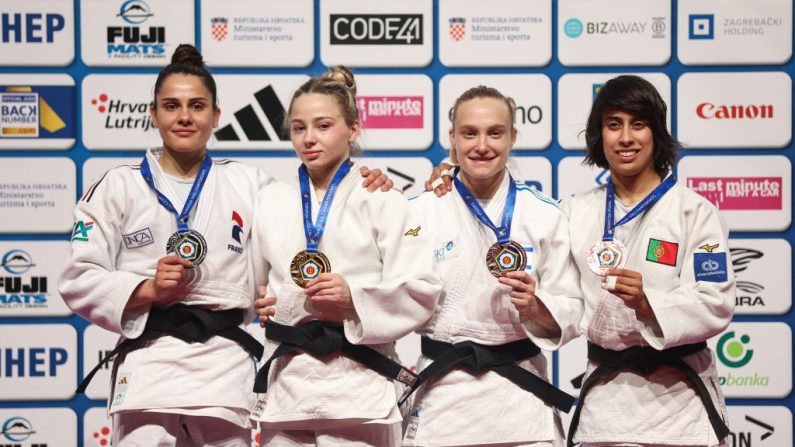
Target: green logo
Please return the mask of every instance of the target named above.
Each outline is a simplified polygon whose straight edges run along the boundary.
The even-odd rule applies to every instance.
[[[753,355],[753,349],[747,349],[746,346],[750,341],[749,335],[743,335],[736,339],[734,331],[729,331],[720,338],[717,344],[717,355],[720,361],[727,366],[733,368],[739,368],[749,363]]]
[[[73,228],[72,236],[71,241],[89,241],[88,232],[93,228],[94,222],[76,221]]]

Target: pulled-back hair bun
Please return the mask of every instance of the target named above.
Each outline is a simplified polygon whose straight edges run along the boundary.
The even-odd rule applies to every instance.
[[[203,58],[200,52],[192,44],[180,44],[175,50],[171,59],[171,63],[162,69],[159,74],[155,83],[154,92],[154,103],[156,108],[157,102],[157,96],[161,88],[164,81],[173,74],[181,74],[195,76],[199,78],[211,94],[213,108],[217,108],[217,89],[215,81],[210,73],[204,65]]]
[[[200,67],[203,67],[203,57],[196,47],[190,44],[180,44],[173,53],[171,60],[171,64],[183,64]]]
[[[355,98],[357,89],[353,73],[345,66],[338,65],[333,67],[320,78],[331,80],[342,84]]]

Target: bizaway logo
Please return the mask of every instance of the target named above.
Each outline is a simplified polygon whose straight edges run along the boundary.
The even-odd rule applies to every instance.
[[[765,306],[764,298],[760,295],[766,288],[761,284],[750,281],[736,279],[736,307],[746,307]],[[763,257],[764,253],[758,250],[736,247],[730,249],[731,261],[735,274],[741,273],[747,269],[750,263]]]
[[[728,331],[720,337],[717,344],[716,351],[717,356],[721,363],[730,368],[740,368],[749,364],[754,354],[754,350],[748,348],[749,344],[751,340],[749,335],[744,334],[737,338],[735,331]],[[731,371],[724,375],[719,375],[719,382],[722,387],[767,387],[769,384],[769,376],[760,375],[756,370],[752,375],[732,375]]]
[[[782,198],[783,184],[782,177],[691,177],[686,180],[687,187],[706,198],[721,210],[782,210]]]
[[[132,26],[113,26],[107,27],[107,53],[110,58],[161,58],[165,55],[165,36],[166,28],[162,26],[151,26],[146,29],[140,26],[150,17],[154,15],[148,4],[141,0],[126,0],[121,3],[119,12],[115,15],[125,23]]]
[[[270,141],[274,140],[285,141],[290,141],[289,133],[282,127],[282,121],[286,111],[272,86],[268,85],[255,93],[254,96],[256,103],[261,109],[273,130],[271,134],[265,128],[254,108],[254,104],[249,104],[234,112],[234,117],[248,141]],[[215,132],[215,136],[218,141],[241,141],[241,137],[230,122]]]
[[[97,97],[91,99],[91,103],[99,114],[104,114],[104,129],[139,129],[143,131],[147,131],[153,128],[151,117],[149,111],[151,104],[150,102],[131,102],[120,99],[112,99],[107,93],[102,93]]]

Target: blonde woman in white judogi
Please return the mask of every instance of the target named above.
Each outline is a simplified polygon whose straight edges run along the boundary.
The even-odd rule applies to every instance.
[[[456,102],[450,136],[453,156],[460,166],[453,190],[439,199],[429,191],[411,201],[413,209],[424,217],[444,283],[444,290],[433,319],[418,331],[423,337],[423,354],[418,363],[422,378],[443,356],[428,357],[429,345],[466,350],[472,342],[487,347],[470,357],[489,357],[488,349],[506,345],[520,351],[534,346],[553,351],[578,335],[577,326],[583,308],[576,268],[570,255],[567,218],[554,201],[530,188],[514,184],[505,166],[517,133],[513,126],[514,102],[493,89],[481,86],[466,91]],[[421,385],[414,398],[403,441],[404,446],[463,446],[467,445],[534,446],[559,446],[563,441],[558,411],[533,393],[523,389],[495,370],[487,369],[478,373],[460,366],[437,375]],[[505,236],[526,253],[526,267],[517,266],[498,280],[487,267],[487,254],[498,239],[494,231],[475,216],[470,208],[473,199],[496,228],[500,227],[507,209],[510,214],[513,193],[516,197],[510,229]],[[537,352],[512,363],[543,380],[548,380],[546,357]],[[574,400],[557,390],[562,398],[561,406],[567,411]],[[492,270],[498,271],[497,263],[492,263]]]
[[[361,190],[358,177],[347,173],[351,145],[360,133],[353,76],[345,67],[337,67],[319,79],[310,80],[295,93],[288,115],[291,137],[302,164],[302,189],[286,184],[272,184],[259,195],[253,239],[255,277],[258,284],[267,284],[267,293],[258,301],[269,304],[259,310],[264,321],[267,317],[265,358],[277,356],[257,377],[268,386],[252,415],[263,428],[261,446],[391,446],[399,444],[402,418],[396,403],[403,387],[384,375],[338,351],[311,353],[308,345],[279,357],[287,342],[277,334],[331,333],[353,345],[366,346],[386,358],[398,361],[393,342],[424,324],[432,315],[442,288],[425,231],[416,215],[409,211],[408,201],[397,191],[369,194]],[[317,275],[319,267],[309,262],[330,263],[330,271]],[[399,380],[410,382],[414,374],[401,369]],[[305,222],[310,229],[323,227],[322,233],[305,234]],[[290,267],[299,252],[301,261]],[[310,256],[314,248],[319,254]]]

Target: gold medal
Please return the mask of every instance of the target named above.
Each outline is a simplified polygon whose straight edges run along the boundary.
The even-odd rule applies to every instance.
[[[290,270],[291,276],[294,282],[300,287],[305,288],[307,283],[317,278],[320,274],[331,272],[331,267],[329,259],[322,252],[310,253],[306,251],[301,251],[291,260]]]
[[[525,269],[527,262],[527,256],[523,247],[515,241],[509,241],[504,244],[496,243],[491,246],[488,251],[486,257],[486,263],[489,270],[492,275],[498,278],[506,276],[506,273],[513,271],[521,271]]]

